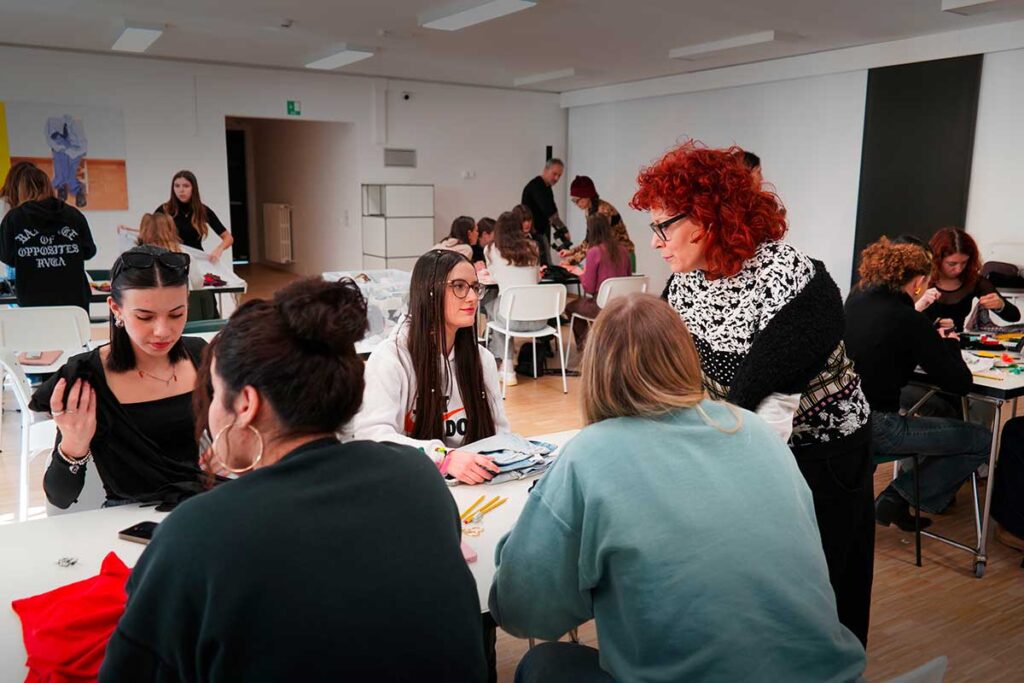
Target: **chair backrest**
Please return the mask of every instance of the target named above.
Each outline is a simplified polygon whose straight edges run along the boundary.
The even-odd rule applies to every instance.
[[[942,683],[945,674],[948,666],[948,661],[946,656],[940,656],[911,671],[910,671],[890,680],[886,683]]]
[[[608,302],[615,298],[633,293],[646,293],[648,285],[648,277],[644,275],[608,278],[600,286],[596,299],[596,303],[600,308],[604,308]]]
[[[199,333],[218,332],[226,326],[228,320],[222,319],[213,319],[209,320],[199,320],[186,322],[184,329],[183,334],[188,335],[194,335]]]
[[[18,361],[14,352],[6,348],[0,348],[0,365],[5,373],[11,377],[12,388],[19,408],[25,416],[30,414],[29,403],[31,399],[31,385],[22,366]]]
[[[499,310],[506,321],[529,321],[546,320],[560,316],[565,308],[567,294],[565,285],[560,284],[510,286],[503,290],[500,295]]]
[[[90,322],[88,314],[84,309],[74,306],[53,306],[51,307],[24,307],[0,309],[0,346],[16,352],[57,350],[72,351],[87,347],[90,339]]]

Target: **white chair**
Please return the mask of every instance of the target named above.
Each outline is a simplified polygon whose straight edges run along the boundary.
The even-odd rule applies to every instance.
[[[0,347],[17,352],[34,351],[61,350],[67,352],[79,352],[87,347],[91,337],[89,316],[84,309],[74,306],[54,306],[50,307],[25,307],[0,309]]]
[[[595,300],[599,308],[604,308],[608,302],[615,298],[634,293],[646,293],[648,286],[648,277],[644,275],[636,275],[623,277],[609,278],[602,282]],[[595,319],[574,312],[569,322],[570,338],[566,348],[565,365],[568,365],[572,345],[575,337],[573,333],[575,320],[583,320],[589,325],[593,323]]]
[[[24,521],[27,517],[29,492],[28,488],[29,472],[29,465],[41,448],[50,448],[54,442],[55,426],[51,417],[39,413],[35,413],[30,409],[31,391],[30,385],[22,367],[17,361],[13,352],[0,347],[0,366],[11,379],[11,385],[21,413],[21,433],[18,502],[18,521]],[[32,441],[33,433],[37,435],[35,450]],[[49,437],[45,442],[41,439]]]
[[[563,386],[563,393],[567,393],[567,383],[563,358],[563,343],[560,325],[553,327],[549,325],[538,331],[524,332],[509,330],[513,322],[557,319],[564,312],[567,294],[565,286],[561,284],[510,286],[501,292],[499,302],[499,315],[507,322],[504,327],[493,321],[488,322],[487,329],[488,339],[492,331],[505,335],[505,340],[502,372],[507,372],[510,360],[509,354],[510,342],[513,337],[534,339],[551,335],[556,337],[558,344],[558,356],[560,361]],[[533,347],[534,361],[534,377],[537,377],[536,343]],[[506,383],[503,382],[502,397],[506,397]]]
[[[948,666],[948,659],[944,656],[940,656],[911,671],[910,671],[890,680],[886,683],[942,683],[945,674]]]

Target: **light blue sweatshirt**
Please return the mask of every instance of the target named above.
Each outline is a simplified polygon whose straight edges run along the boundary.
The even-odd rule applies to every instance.
[[[758,416],[738,409],[743,427],[731,435],[709,425],[695,409],[682,409],[656,419],[618,418],[591,425],[565,446],[559,460],[533,490],[513,531],[500,542],[495,554],[498,567],[490,598],[490,611],[500,626],[513,635],[555,639],[587,620],[596,619],[602,667],[620,681],[733,682],[737,681],[846,682],[859,680],[865,666],[865,652],[856,637],[839,622],[815,519],[811,494],[789,450]],[[735,426],[736,419],[726,405],[705,400],[701,405],[711,419],[726,428]]]

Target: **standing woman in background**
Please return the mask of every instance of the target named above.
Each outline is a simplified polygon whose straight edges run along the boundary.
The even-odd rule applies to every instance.
[[[80,211],[57,198],[48,175],[35,166],[20,170],[13,192],[19,203],[0,221],[0,261],[16,270],[15,285],[18,306],[78,306],[87,311],[91,294],[84,263],[95,256],[97,249],[86,218]]]
[[[971,310],[975,298],[979,299],[979,306],[997,315],[1005,322],[1011,323],[1020,321],[1020,311],[1000,295],[990,281],[981,274],[981,262],[977,244],[964,230],[950,227],[939,230],[931,239],[929,245],[933,255],[930,288],[924,294],[921,300],[929,303],[925,308],[919,307],[931,321],[942,320],[944,327],[953,327],[959,332],[963,331],[965,321]]]
[[[183,170],[175,174],[173,178],[170,198],[154,211],[167,214],[174,220],[181,243],[188,247],[202,251],[204,241],[208,234],[210,227],[222,240],[209,254],[210,261],[217,263],[224,252],[233,244],[233,237],[214,212],[202,202],[196,177],[191,171]]]
[[[144,214],[140,222],[138,244],[156,246],[171,252],[181,252],[180,242],[175,224],[169,216],[160,212],[150,214]],[[199,290],[203,288],[203,275],[195,263],[190,262],[188,277],[190,290],[187,321],[214,319],[218,317],[216,306],[209,306],[213,301],[212,296]]]
[[[698,349],[708,395],[759,413],[788,444],[813,495],[818,526],[841,621],[866,644],[873,577],[874,510],[868,403],[843,345],[844,317],[841,293],[823,265],[783,241],[787,230],[786,213],[777,196],[758,187],[738,148],[710,150],[690,140],[640,172],[633,208],[651,212],[652,245],[673,271],[667,289],[667,300],[686,322]]]
[[[600,214],[607,219],[617,241],[630,252],[631,269],[635,271],[635,246],[629,236],[628,232],[619,212],[615,207],[599,196],[592,179],[587,176],[576,176],[571,185],[570,194],[572,202],[585,213],[588,219],[591,215]],[[571,265],[576,265],[585,258],[590,246],[586,240],[571,249],[562,250],[559,255]]]
[[[203,252],[203,243],[211,227],[221,241],[208,255],[209,260],[214,263],[218,262],[221,256],[233,243],[233,237],[214,212],[202,202],[196,177],[191,171],[181,170],[173,176],[170,199],[155,210],[154,213],[163,213],[173,219],[181,244]],[[190,320],[216,319],[220,316],[215,297],[213,292],[200,291],[191,296]],[[198,262],[197,267],[202,268],[202,263]]]

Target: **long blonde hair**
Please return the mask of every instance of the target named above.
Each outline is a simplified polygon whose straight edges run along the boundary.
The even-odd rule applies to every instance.
[[[637,293],[614,299],[602,310],[589,334],[581,366],[582,382],[582,404],[586,424],[592,424],[609,418],[629,416],[654,417],[681,408],[696,408],[706,422],[726,433],[737,432],[741,425],[740,414],[732,409],[737,423],[726,430],[716,424],[699,405],[705,397],[699,356],[691,336],[678,314],[666,303],[653,295]]]
[[[181,252],[178,232],[172,218],[161,212],[153,214],[144,214],[140,222],[138,245],[150,245],[160,247],[169,251],[176,252]]]

